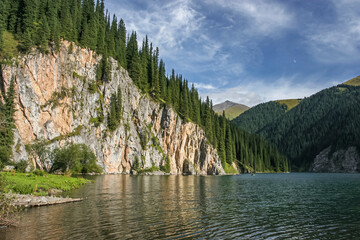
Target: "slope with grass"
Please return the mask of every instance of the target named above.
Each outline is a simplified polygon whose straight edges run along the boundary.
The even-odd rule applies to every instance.
[[[48,195],[54,192],[58,192],[67,191],[78,188],[88,182],[90,181],[83,178],[66,177],[68,176],[48,174],[41,171],[36,171],[33,173],[5,173],[7,172],[0,173],[5,179],[7,183],[4,189],[5,193],[10,191],[13,193],[25,194],[44,195]]]
[[[300,103],[301,99],[285,99],[283,100],[279,100],[275,101],[281,104],[284,105],[288,106],[287,107],[287,110],[285,111],[288,111],[295,107]]]
[[[225,102],[218,104],[214,105],[213,108],[216,114],[221,115],[222,115],[223,111],[225,111],[225,117],[231,120],[242,114],[244,112],[249,109],[249,107],[245,105],[236,103],[229,101],[225,101]]]
[[[360,76],[358,76],[354,78],[349,80],[344,83],[346,85],[356,86],[360,86]]]

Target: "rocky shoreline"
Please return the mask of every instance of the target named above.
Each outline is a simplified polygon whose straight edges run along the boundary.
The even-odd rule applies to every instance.
[[[8,194],[8,196],[11,200],[12,205],[16,206],[27,207],[31,207],[46,206],[59,204],[75,202],[78,202],[84,200],[81,198],[71,198],[67,197],[63,198],[64,197],[46,196],[36,196],[32,195],[12,194]]]

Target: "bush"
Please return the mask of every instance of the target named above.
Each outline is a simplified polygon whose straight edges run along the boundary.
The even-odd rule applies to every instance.
[[[44,176],[45,172],[42,170],[36,169],[33,173],[34,175],[39,176]]]
[[[28,162],[25,160],[21,160],[21,161],[16,163],[14,167],[14,168],[16,171],[17,172],[21,173],[25,173],[26,171],[27,166],[28,168]]]
[[[5,146],[0,146],[0,171],[2,170],[9,161],[11,153],[10,153],[8,148]]]
[[[92,172],[95,173],[99,173],[103,170],[96,164],[96,157],[89,147],[84,144],[69,144],[63,149],[58,148],[53,151],[53,165],[50,172],[53,172],[59,170],[63,172],[80,173],[88,173]]]
[[[165,164],[161,166],[160,170],[167,173],[170,173],[170,160],[167,154],[164,158],[165,158]]]
[[[132,167],[132,170],[138,171],[140,167],[139,160],[138,156],[135,156],[135,160]]]
[[[17,208],[10,204],[10,200],[6,195],[4,192],[6,184],[7,184],[6,179],[3,175],[0,174],[0,226],[8,226],[15,225],[17,221],[17,212],[18,212]]]

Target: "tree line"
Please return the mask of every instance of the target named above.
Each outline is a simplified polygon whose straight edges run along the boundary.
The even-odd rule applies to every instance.
[[[127,33],[124,21],[109,13],[105,8],[104,1],[84,0],[3,0],[1,4],[0,34],[4,31],[11,32],[19,42],[19,49],[25,53],[36,47],[43,53],[47,53],[50,47],[55,50],[59,49],[61,39],[65,39],[83,47],[90,48],[103,56],[98,68],[97,75],[98,85],[102,82],[111,80],[109,75],[110,67],[107,61],[109,55],[117,60],[120,65],[126,69],[133,81],[142,92],[149,95],[155,100],[162,104],[171,105],[185,121],[191,121],[202,126],[206,133],[208,141],[217,149],[223,165],[237,162],[243,170],[255,167],[257,171],[288,171],[287,159],[279,154],[276,148],[259,137],[241,130],[229,121],[224,115],[219,116],[214,113],[212,101],[207,98],[202,100],[193,84],[189,87],[189,82],[174,70],[167,76],[164,61],[159,58],[159,49],[150,42],[147,36],[143,39],[141,48],[138,45],[137,32]],[[121,91],[112,97],[110,112],[108,116],[108,125],[111,130],[115,129],[120,121],[121,109]]]
[[[292,170],[303,171],[307,171],[317,154],[331,145],[330,157],[336,151],[342,149],[346,149],[350,146],[356,146],[360,153],[360,107],[360,87],[346,85],[342,84],[328,89],[323,90],[309,97],[304,99],[294,108],[286,112],[286,106],[280,104],[275,102],[270,102],[258,105],[233,120],[241,128],[250,130],[264,137],[276,145],[281,153],[285,154],[291,160]]]

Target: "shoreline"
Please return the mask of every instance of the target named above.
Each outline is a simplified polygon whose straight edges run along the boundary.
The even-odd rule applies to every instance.
[[[11,204],[14,205],[12,206],[29,208],[34,207],[47,206],[60,204],[76,202],[79,202],[85,200],[82,198],[72,198],[68,197],[62,198],[64,197],[46,196],[39,196],[24,194],[7,194],[7,198],[11,199]]]

